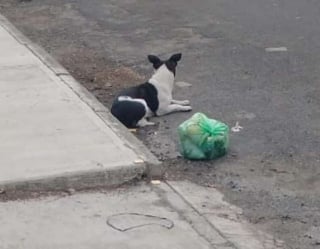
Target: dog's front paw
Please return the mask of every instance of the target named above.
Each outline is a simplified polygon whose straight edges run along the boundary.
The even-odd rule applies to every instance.
[[[180,102],[182,103],[181,104],[186,106],[190,105],[190,101],[188,100],[184,100]]]
[[[192,111],[192,107],[190,106],[183,106],[183,111],[187,112]]]
[[[178,104],[179,105],[186,106],[190,105],[190,101],[188,100],[171,100],[171,104]]]

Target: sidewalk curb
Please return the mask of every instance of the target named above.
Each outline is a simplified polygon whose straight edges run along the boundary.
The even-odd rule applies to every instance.
[[[193,230],[197,232],[199,236],[206,240],[210,244],[212,248],[237,249],[232,243],[226,239],[220,231],[219,231],[210,223],[193,207],[187,201],[173,188],[169,182],[162,182],[161,184],[153,186],[153,190],[161,197],[166,204],[174,210],[185,220],[192,226]]]
[[[164,171],[161,162],[146,148],[144,144],[140,141],[123,126],[119,121],[115,119],[107,108],[101,103],[83,86],[76,80],[72,76],[66,69],[42,48],[34,43],[25,36],[6,18],[0,14],[0,25],[16,39],[19,43],[23,45],[29,50],[47,67],[91,109],[95,112],[98,117],[123,141],[125,145],[135,152],[144,162],[130,166],[120,167],[109,172],[83,172],[51,178],[44,180],[33,179],[25,185],[22,181],[16,183],[14,187],[10,183],[0,186],[8,189],[15,188],[40,189],[55,189],[58,185],[66,187],[81,188],[100,186],[104,185],[111,186],[119,185],[134,179],[141,179],[144,174],[151,178],[157,178],[162,177]]]
[[[216,248],[231,249],[283,249],[287,248],[284,241],[278,239],[267,232],[256,228],[244,217],[242,209],[229,203],[224,200],[224,196],[219,190],[214,187],[206,187],[187,181],[167,181],[158,188],[166,192],[164,196],[167,200],[185,219],[191,223],[196,231]],[[201,223],[196,223],[201,221]]]

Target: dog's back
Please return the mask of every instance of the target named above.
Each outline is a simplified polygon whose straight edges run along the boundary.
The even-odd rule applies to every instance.
[[[157,109],[159,104],[157,95],[157,91],[154,86],[147,82],[143,84],[125,89],[118,94],[112,105],[111,112],[115,117],[127,127],[132,128],[137,126],[137,124],[142,118],[150,116],[155,113]]]

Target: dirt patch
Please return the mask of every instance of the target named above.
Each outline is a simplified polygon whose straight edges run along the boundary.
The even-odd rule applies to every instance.
[[[141,83],[144,81],[144,77],[130,68],[122,65],[118,65],[112,66],[108,60],[104,57],[101,57],[93,50],[82,48],[69,47],[58,50],[55,52],[57,57],[60,62],[68,71],[103,103],[109,107],[110,107],[114,97],[121,89]]]
[[[59,1],[54,5],[46,4],[40,4],[36,1],[23,2],[16,0],[5,0],[0,2],[0,10],[25,34],[33,41],[41,45],[63,65],[68,71],[103,103],[110,108],[113,98],[119,90],[125,87],[136,85],[144,82],[145,77],[130,67],[111,58],[104,50],[103,46],[98,40],[105,39],[105,35],[96,23],[86,19],[74,8],[73,4]]]

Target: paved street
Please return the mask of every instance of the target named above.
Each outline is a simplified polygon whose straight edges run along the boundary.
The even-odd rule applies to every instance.
[[[0,165],[2,173],[0,179],[0,215],[2,223],[0,230],[0,247],[4,249],[63,248],[139,248],[144,247],[157,249],[166,248],[241,249],[266,249],[287,248],[285,243],[271,234],[258,230],[246,220],[241,209],[223,200],[223,195],[214,186],[202,187],[187,181],[170,181],[150,180],[154,177],[159,177],[162,167],[154,157],[133,135],[111,116],[107,109],[88,92],[60,65],[43,50],[25,37],[6,19],[0,14],[0,51],[2,55],[0,62],[1,112],[1,135]],[[148,176],[148,180],[143,182],[144,176]]]
[[[113,96],[120,88],[143,81],[151,74],[152,70],[146,59],[146,54],[153,53],[165,56],[173,52],[183,52],[183,58],[177,70],[177,80],[191,83],[192,87],[176,87],[175,98],[190,98],[194,111],[201,111],[232,126],[238,121],[244,128],[238,133],[231,133],[231,147],[229,155],[219,161],[190,163],[177,157],[177,138],[176,127],[191,114],[180,113],[155,120],[160,124],[155,128],[139,131],[138,136],[168,167],[167,177],[171,179],[188,179],[200,184],[218,186],[228,200],[242,208],[247,219],[258,227],[271,232],[294,248],[304,249],[317,247],[320,222],[319,166],[320,162],[320,95],[319,66],[320,62],[319,1],[283,0],[246,0],[160,1],[139,1],[133,0],[111,1],[93,0],[89,1],[45,0],[22,1],[4,0],[0,2],[0,12],[6,16],[33,41],[41,45],[58,60],[105,105],[109,106]]]

